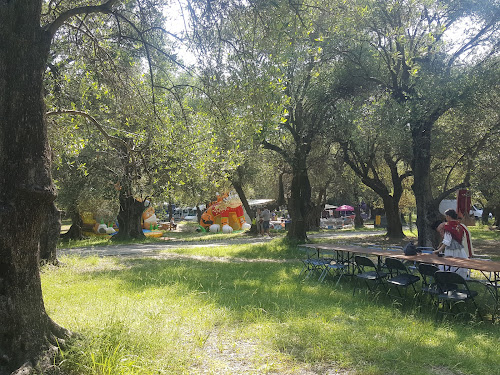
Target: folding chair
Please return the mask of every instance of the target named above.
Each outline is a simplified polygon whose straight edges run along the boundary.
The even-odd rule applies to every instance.
[[[322,273],[319,278],[319,282],[323,282],[327,275],[329,275],[333,277],[338,276],[338,279],[335,285],[337,285],[344,274],[347,267],[343,254],[339,254],[335,249],[334,251],[326,252],[324,254],[326,262],[324,264]],[[330,255],[332,257],[327,257]]]
[[[310,277],[311,274],[315,272],[319,272],[320,276],[322,274],[324,265],[328,262],[325,259],[319,258],[317,249],[307,246],[298,246],[297,249],[305,254],[305,258],[301,260],[303,264],[303,267],[299,274],[300,275],[307,273],[306,278]]]
[[[388,284],[396,286],[396,289],[400,297],[403,298],[400,291],[400,288],[405,288],[405,298],[407,295],[407,287],[411,285],[416,295],[417,291],[414,284],[418,282],[421,279],[418,276],[411,274],[401,260],[393,258],[385,258],[385,264],[390,274],[390,275],[386,281]]]
[[[385,249],[388,251],[394,252],[397,253],[401,253],[402,255],[403,249],[401,246],[390,246]],[[389,272],[388,268],[385,263],[385,260],[380,266],[382,270]]]
[[[435,249],[431,247],[429,247],[417,246],[417,252],[424,254],[432,254]],[[418,267],[417,262],[406,261],[408,262],[406,263],[408,268],[411,273],[415,273],[417,271]]]
[[[356,275],[357,278],[364,281],[370,291],[373,291],[368,282],[373,282],[376,284],[382,284],[382,280],[387,276],[387,273],[380,271],[370,258],[363,256],[355,255],[355,264],[358,271]],[[357,287],[354,287],[353,294],[354,296]],[[373,271],[366,270],[369,269],[373,268]]]
[[[440,291],[435,281],[434,275],[440,269],[436,265],[421,263],[418,266],[418,270],[421,276],[422,282],[421,291],[425,294],[430,295],[431,299],[438,295]]]
[[[462,302],[472,301],[481,320],[483,319],[478,307],[474,299],[478,295],[477,291],[470,290],[467,281],[462,276],[455,272],[447,271],[436,271],[434,275],[436,283],[440,291],[437,296],[438,300],[442,302],[443,308],[442,313],[445,314],[446,304],[448,304],[449,308],[448,314],[451,314],[452,304],[456,304],[458,302]],[[449,289],[450,285],[456,285],[457,287],[453,289]],[[436,318],[439,313],[439,306],[438,306]]]

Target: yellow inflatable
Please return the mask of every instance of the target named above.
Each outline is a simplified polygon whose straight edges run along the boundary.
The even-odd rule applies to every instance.
[[[142,224],[143,229],[149,229],[157,227],[158,223],[157,217],[156,217],[154,209],[150,204],[145,210],[142,215],[143,225]]]
[[[234,230],[247,229],[251,227],[245,220],[242,204],[239,198],[226,193],[217,197],[217,201],[211,203],[207,209],[203,213],[201,217],[200,224],[205,230],[213,232],[221,231],[224,233],[229,233]]]

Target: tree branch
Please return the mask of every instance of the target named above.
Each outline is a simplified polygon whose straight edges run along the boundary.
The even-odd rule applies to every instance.
[[[487,32],[498,22],[498,18],[500,11],[497,10],[491,21],[486,25],[470,40],[465,44],[457,51],[456,51],[448,62],[448,71],[450,70],[452,65],[456,59],[460,57],[467,49],[474,47],[483,35]]]
[[[280,155],[290,164],[292,163],[292,162],[290,158],[286,152],[281,148],[264,140],[263,142],[262,140],[262,144],[264,148],[269,150],[274,151]]]
[[[86,6],[70,9],[65,12],[61,14],[50,24],[45,27],[46,30],[52,38],[60,27],[64,24],[66,20],[76,15],[82,14],[99,13],[111,13],[111,7],[120,0],[109,0],[104,3],[100,5],[96,6]]]
[[[451,193],[458,190],[464,188],[466,188],[470,185],[464,182],[449,189],[445,191],[444,191],[436,197],[433,201],[433,202],[437,205]]]
[[[109,135],[104,128],[94,117],[87,113],[82,111],[72,110],[59,110],[57,111],[51,111],[46,113],[47,116],[63,115],[64,114],[75,115],[83,117],[92,122],[106,139],[112,143],[118,144],[120,147],[124,147],[130,152],[138,152],[130,147],[128,143],[121,139],[117,137]]]

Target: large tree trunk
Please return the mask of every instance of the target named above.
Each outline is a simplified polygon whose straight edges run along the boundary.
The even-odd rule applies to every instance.
[[[61,227],[61,211],[59,211],[54,203],[49,208],[48,214],[46,220],[42,224],[42,228],[40,242],[40,260],[41,264],[51,264],[56,265],[58,264],[57,255],[57,246],[60,235]]]
[[[387,231],[386,236],[392,239],[398,239],[404,237],[400,215],[399,210],[399,206],[398,202],[395,202],[395,198],[390,195],[383,197],[384,209],[386,214],[387,222]]]
[[[288,202],[288,209],[291,219],[287,236],[290,239],[296,240],[300,242],[305,242],[307,239],[306,229],[307,231],[307,220],[308,214],[311,208],[311,188],[307,170],[307,153],[299,149],[295,154],[295,159],[292,168],[292,178],[290,198]]]
[[[359,205],[355,205],[354,209],[355,213],[354,225],[356,229],[359,229],[364,227],[364,222],[362,217],[361,216],[361,212],[360,207]]]
[[[320,229],[320,224],[321,214],[324,208],[324,204],[318,204],[320,205],[316,205],[312,206],[307,215],[306,224],[306,230],[316,230],[316,231]]]
[[[119,229],[118,233],[112,237],[112,240],[119,241],[133,239],[141,239],[145,238],[141,225],[141,218],[145,207],[143,203],[137,200],[132,195],[126,195],[120,191],[119,201],[120,203],[120,209],[117,217]]]
[[[495,218],[494,222],[494,226],[496,226],[498,230],[499,228],[500,230],[500,205],[496,205],[494,209],[494,218]]]
[[[70,210],[71,220],[72,218],[72,224],[69,230],[65,233],[60,236],[63,241],[76,240],[81,240],[85,238],[83,234],[83,226],[84,224],[79,211],[75,204]]]
[[[278,207],[281,207],[285,205],[286,203],[284,188],[283,177],[283,172],[279,174],[278,183],[278,198],[277,203]]]
[[[433,232],[431,226],[433,222],[437,219],[437,214],[432,210],[433,200],[430,177],[431,155],[431,137],[432,123],[428,122],[412,128],[413,152],[413,159],[412,166],[414,178],[413,189],[415,197],[417,210],[418,246],[432,246],[433,240]]]
[[[50,176],[50,154],[47,137],[47,128],[44,115],[45,107],[43,100],[43,73],[50,46],[50,35],[40,28],[41,1],[1,1],[0,7],[0,229],[0,374],[10,373],[21,368],[26,371],[40,363],[46,353],[56,353],[56,338],[66,333],[48,317],[44,307],[39,270],[39,243],[42,223],[45,219],[55,198],[55,189]]]

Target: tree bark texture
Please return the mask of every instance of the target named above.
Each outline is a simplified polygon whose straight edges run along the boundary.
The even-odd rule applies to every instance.
[[[47,217],[42,224],[39,255],[41,264],[51,264],[56,265],[58,264],[57,255],[57,246],[60,235],[61,227],[61,211],[59,211],[53,202],[49,208]]]
[[[324,204],[321,204],[317,205],[313,205],[309,211],[307,215],[306,226],[306,230],[319,230],[320,228],[320,224],[321,214],[324,208]]]
[[[403,238],[404,236],[402,229],[402,225],[400,217],[399,208],[399,204],[395,200],[393,196],[388,195],[383,197],[384,209],[386,214],[387,222],[387,231],[386,236],[393,239]]]
[[[290,239],[296,240],[300,242],[304,242],[308,239],[306,234],[307,226],[307,220],[308,214],[311,208],[311,188],[307,170],[307,153],[299,148],[295,153],[294,161],[292,164],[292,181],[291,185],[290,198],[288,202],[288,210],[291,218],[291,222],[289,228],[287,236]]]
[[[417,218],[416,222],[418,230],[418,246],[432,246],[434,241],[434,232],[431,227],[432,223],[436,221],[440,216],[436,202],[433,198],[430,175],[431,159],[431,132],[434,121],[430,120],[413,127],[412,132],[413,146],[413,159],[412,166],[414,178],[414,182],[412,187],[415,196],[417,211]]]
[[[83,234],[83,226],[84,224],[79,211],[75,202],[74,206],[70,210],[71,220],[72,218],[72,224],[69,230],[65,233],[60,236],[63,241],[76,240],[81,240],[85,238]]]
[[[362,217],[361,216],[361,211],[359,205],[357,205],[354,207],[355,211],[354,209],[355,214],[354,225],[356,229],[363,228],[364,226],[364,222]]]
[[[18,370],[27,372],[38,364],[43,355],[49,351],[55,352],[55,339],[64,332],[47,315],[44,307],[39,270],[39,246],[42,222],[46,219],[55,198],[55,188],[50,177],[50,152],[48,144],[43,97],[43,74],[50,46],[50,35],[40,28],[41,1],[0,1],[0,8],[0,229],[0,306],[0,375]]]
[[[283,178],[283,173],[280,173],[278,177],[278,196],[277,203],[278,207],[281,207],[285,205],[286,203]]]
[[[399,204],[403,191],[402,181],[408,176],[408,171],[400,175],[397,166],[397,161],[389,154],[384,155],[384,159],[391,172],[392,190],[392,195],[390,188],[379,177],[371,161],[365,163],[355,162],[361,158],[352,155],[347,143],[343,143],[344,160],[361,179],[362,183],[372,189],[382,200],[384,205],[384,209],[387,219],[387,237],[397,239],[404,237],[399,210]],[[356,228],[363,226],[358,205],[356,212],[355,223]]]
[[[142,230],[141,221],[142,214],[145,208],[143,202],[138,201],[132,196],[124,193],[120,191],[119,201],[120,205],[119,213],[117,217],[119,229],[118,233],[112,237],[112,240],[121,241],[119,240],[138,239],[143,239],[145,236]]]

